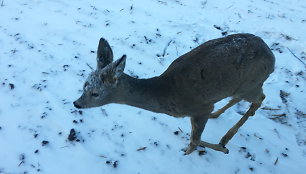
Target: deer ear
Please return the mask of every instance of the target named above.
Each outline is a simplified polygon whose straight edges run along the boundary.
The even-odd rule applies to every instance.
[[[114,78],[116,78],[116,79],[120,77],[123,73],[125,67],[126,61],[126,55],[123,55],[120,59],[116,60],[113,64],[112,70],[114,73]]]
[[[111,48],[108,42],[103,38],[101,38],[99,42],[97,53],[97,70],[102,69],[109,64],[113,62],[113,53]]]
[[[116,83],[121,75],[122,75],[125,67],[126,57],[126,55],[123,55],[121,58],[110,64],[106,66],[106,67],[99,71],[100,73],[100,77],[104,83],[112,84],[116,84]]]

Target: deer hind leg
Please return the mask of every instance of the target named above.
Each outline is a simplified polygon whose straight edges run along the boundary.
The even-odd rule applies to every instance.
[[[222,146],[218,144],[213,144],[206,142],[200,140],[201,136],[202,133],[205,127],[205,125],[208,119],[208,117],[191,117],[192,132],[191,133],[190,143],[188,147],[185,150],[185,155],[187,155],[195,151],[197,146],[201,146],[211,148],[215,150],[225,152],[223,153],[228,153],[228,150]]]
[[[196,117],[192,117],[191,120],[192,128],[191,141],[187,149],[186,150],[185,155],[189,154],[195,150],[197,146],[207,147],[217,151],[222,151],[220,152],[228,153],[229,152],[227,148],[225,146],[229,141],[237,132],[240,127],[244,124],[249,117],[254,115],[256,110],[261,106],[263,100],[264,100],[265,96],[262,92],[262,88],[257,94],[259,94],[243,98],[252,103],[249,109],[239,121],[223,136],[219,143],[220,144],[213,144],[203,141],[200,140],[201,135],[204,129],[206,123],[208,119],[206,118]],[[237,103],[238,100],[234,101]]]
[[[254,115],[256,110],[261,106],[263,100],[264,100],[265,96],[262,92],[262,89],[260,95],[258,95],[257,100],[258,101],[253,101],[249,109],[237,123],[223,136],[219,143],[221,146],[225,147],[225,146],[237,132],[240,127],[246,122],[249,117]]]
[[[214,119],[217,118],[229,108],[236,104],[237,103],[241,101],[241,99],[234,97],[229,101],[230,102],[223,107],[210,115],[210,118]]]

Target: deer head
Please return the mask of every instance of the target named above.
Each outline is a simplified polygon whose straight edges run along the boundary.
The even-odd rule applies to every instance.
[[[99,42],[97,53],[97,67],[95,71],[91,72],[89,76],[84,84],[83,89],[83,93],[80,98],[73,102],[74,106],[77,108],[88,108],[101,106],[110,103],[114,102],[116,99],[116,90],[118,82],[125,68],[126,56],[124,55],[119,59],[113,62],[113,54],[112,50],[107,41],[102,37]]]

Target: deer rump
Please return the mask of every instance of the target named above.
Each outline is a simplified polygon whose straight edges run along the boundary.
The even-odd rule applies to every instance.
[[[249,34],[238,34],[236,35],[231,35],[227,37],[219,39],[211,40],[195,48],[189,52],[176,59],[160,77],[164,79],[165,83],[163,89],[167,90],[168,98],[172,98],[172,105],[178,105],[174,107],[183,109],[172,115],[182,116],[197,113],[204,113],[202,108],[213,102],[214,103],[227,97],[232,96],[244,99],[252,103],[252,96],[249,96],[252,91],[262,87],[263,83],[274,70],[274,57],[269,48],[260,37]]]

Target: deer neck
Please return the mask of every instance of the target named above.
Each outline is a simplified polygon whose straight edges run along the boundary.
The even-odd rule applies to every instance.
[[[164,112],[163,109],[163,102],[166,100],[163,100],[164,96],[166,95],[164,91],[166,89],[164,84],[160,78],[156,77],[148,79],[137,79],[125,74],[123,74],[120,79],[118,86],[119,91],[118,91],[120,98],[119,96],[117,104],[118,103],[125,104],[136,107],[155,112]]]

